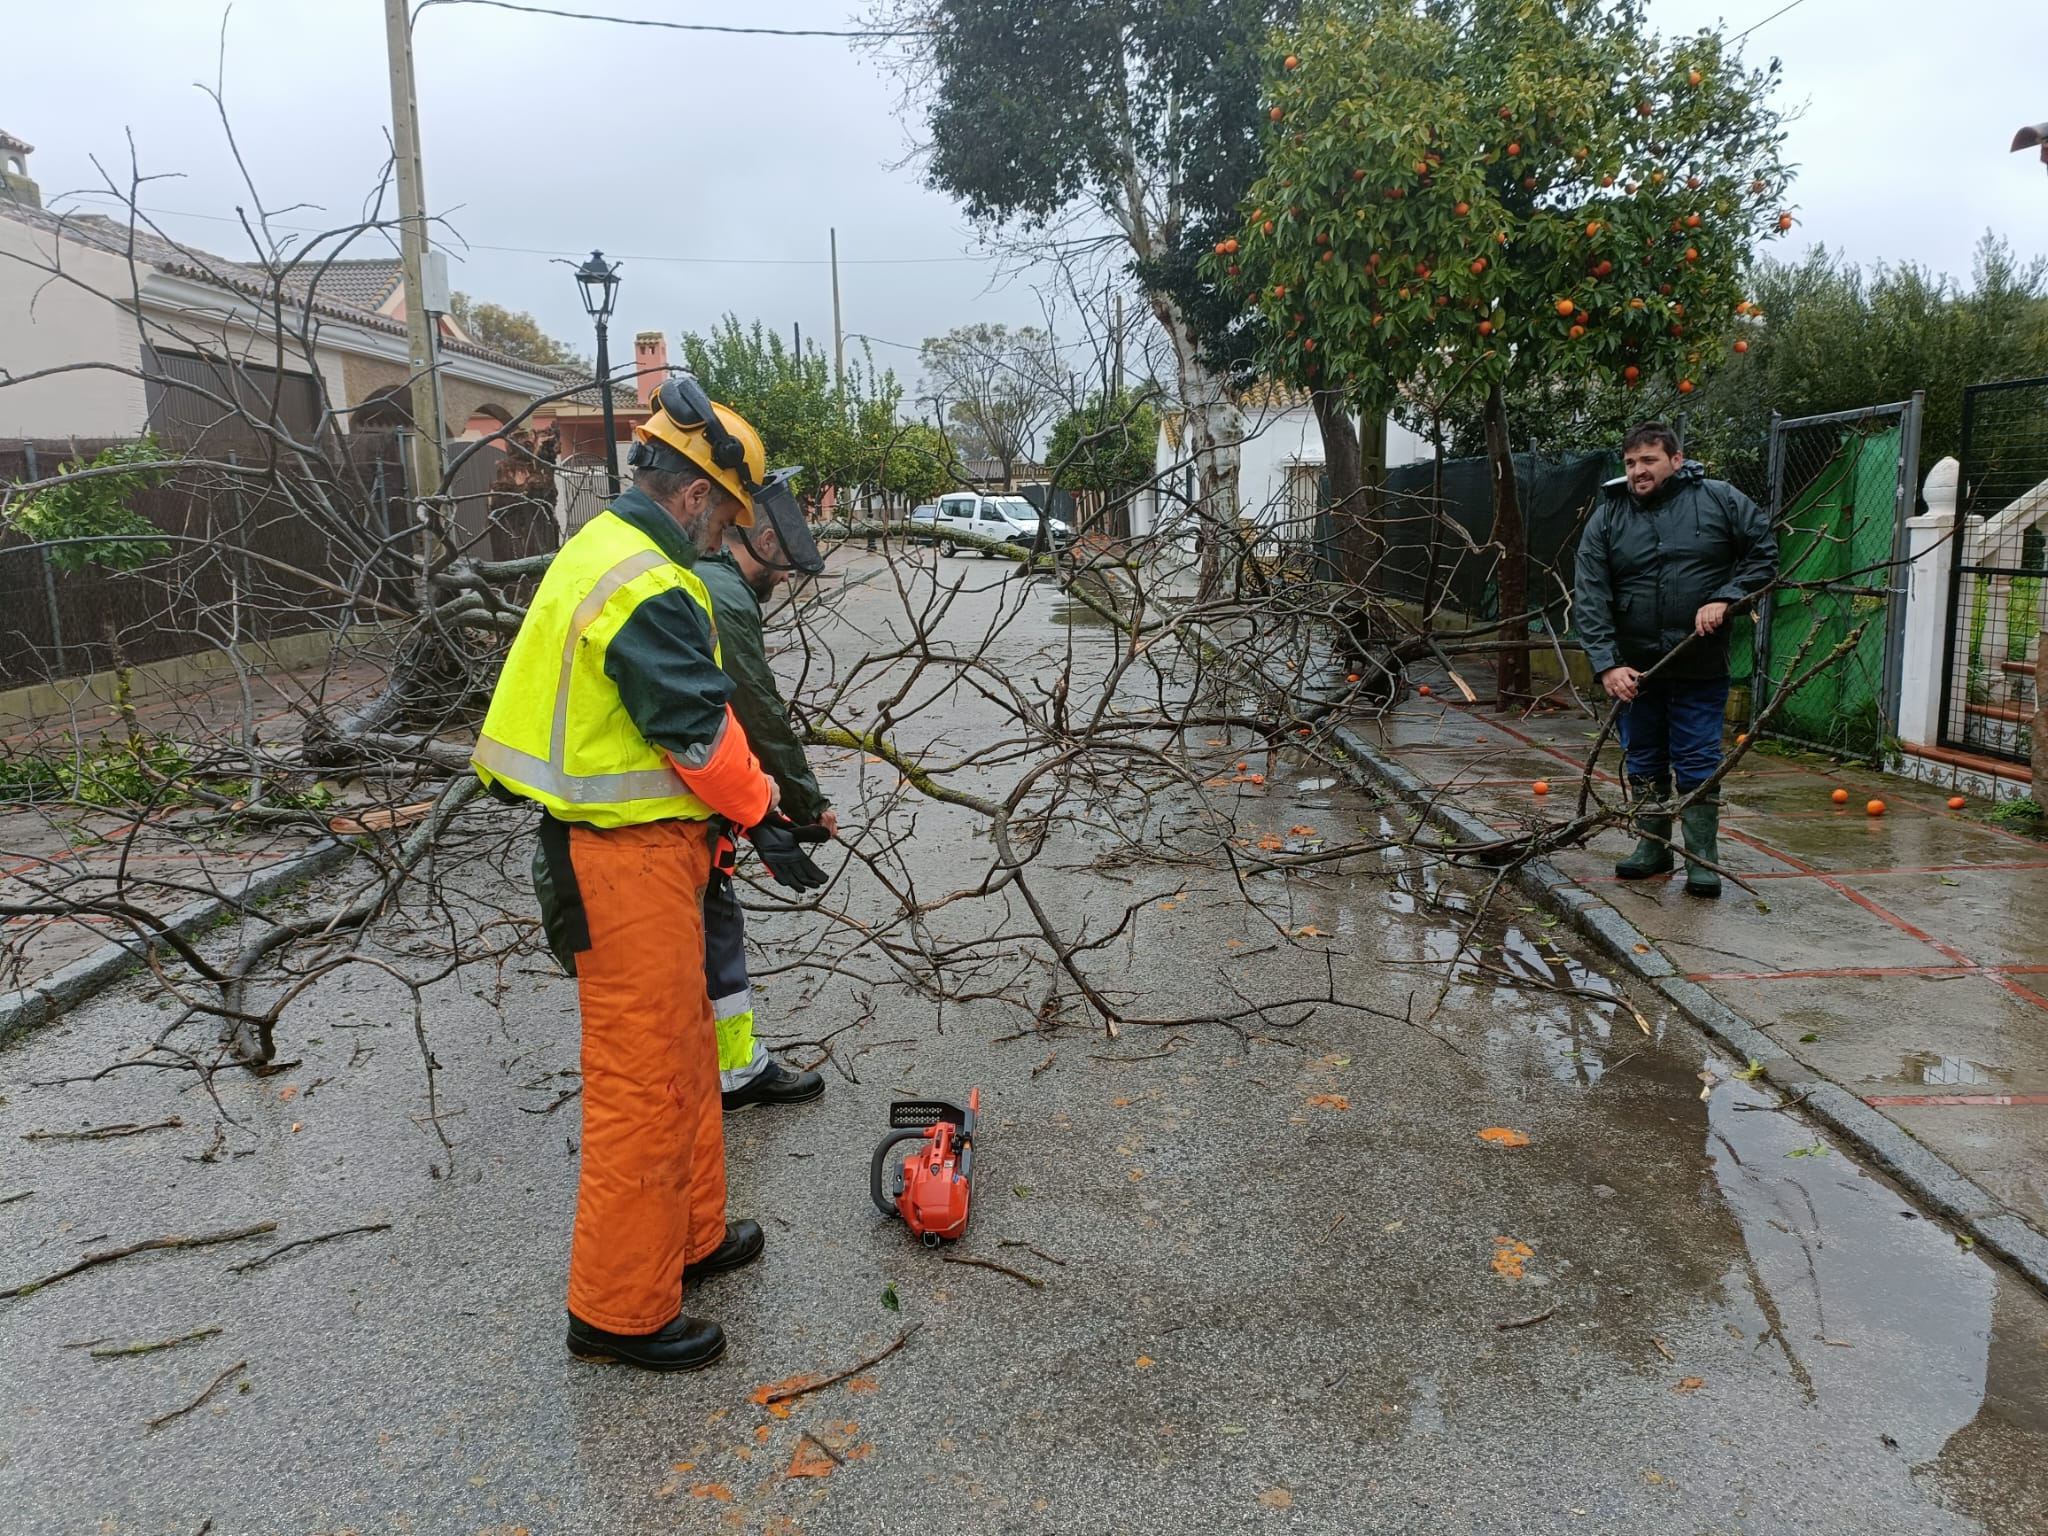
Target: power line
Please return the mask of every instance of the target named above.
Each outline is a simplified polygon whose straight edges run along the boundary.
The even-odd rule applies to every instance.
[[[616,258],[642,263],[800,266],[828,267],[830,258],[709,257],[627,253]],[[840,265],[920,265],[988,262],[1004,259],[999,253],[939,257],[841,258]],[[461,241],[461,250],[530,255],[580,260],[585,252],[543,248],[516,247]],[[240,225],[242,221],[237,217],[183,210],[156,208],[137,210],[153,217],[180,217]],[[266,227],[291,233],[332,234],[333,230],[271,222]]]
[[[415,23],[419,14],[431,6],[454,4],[480,5],[519,13],[682,32],[789,38],[823,38],[857,40],[874,40],[933,35],[923,29],[877,29],[867,30],[779,28],[679,22],[624,17],[516,3],[511,0],[421,0],[414,13]]]
[[[1732,42],[1738,42],[1760,28],[1802,4],[1805,0],[1790,0],[1790,2],[1740,33],[1728,40]]]

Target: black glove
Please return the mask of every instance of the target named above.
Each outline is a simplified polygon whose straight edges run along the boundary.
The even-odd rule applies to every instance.
[[[819,889],[829,883],[829,877],[802,850],[800,843],[825,841],[826,834],[822,826],[799,827],[779,812],[773,810],[762,821],[748,830],[746,834],[772,876],[777,882],[801,891]]]

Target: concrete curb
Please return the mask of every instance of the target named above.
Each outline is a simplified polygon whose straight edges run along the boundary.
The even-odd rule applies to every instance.
[[[1766,1080],[1789,1095],[1806,1094],[1800,1107],[1843,1138],[1934,1213],[1966,1233],[1973,1243],[2005,1260],[2043,1291],[2048,1293],[2048,1238],[1877,1110],[1788,1054],[1752,1021],[1734,1012],[1700,985],[1686,979],[1653,942],[1604,900],[1545,860],[1536,859],[1516,870],[1515,879],[1524,892],[1559,914],[1638,979],[1661,993],[1682,1015],[1735,1056],[1761,1064]],[[1335,729],[1352,776],[1368,787],[1390,792],[1423,814],[1429,824],[1475,842],[1495,839],[1498,831],[1462,810],[1442,803],[1437,793],[1399,764],[1382,755],[1349,726]]]
[[[139,964],[145,951],[143,943],[111,941],[29,987],[0,994],[0,1047],[61,1015],[115,983]],[[280,861],[247,878],[235,894],[203,899],[175,910],[164,919],[166,928],[186,939],[255,900],[266,898],[347,861],[356,851],[352,844],[327,838],[298,855]]]

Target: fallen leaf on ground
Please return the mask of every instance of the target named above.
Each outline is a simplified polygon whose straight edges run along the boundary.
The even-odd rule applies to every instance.
[[[1293,1506],[1292,1494],[1288,1489],[1275,1487],[1266,1490],[1257,1497],[1260,1505],[1271,1508],[1289,1508]]]
[[[1120,1098],[1112,1101],[1113,1107],[1127,1107],[1135,1101],[1130,1098]]]
[[[1526,1133],[1510,1128],[1495,1126],[1482,1129],[1477,1134],[1479,1139],[1509,1147],[1518,1147],[1530,1145],[1530,1138]]]
[[[1284,840],[1275,834],[1265,834],[1258,839],[1256,846],[1263,850],[1272,851],[1284,849]]]
[[[1650,952],[1650,947],[1646,944],[1638,944],[1633,946],[1634,952],[1646,954]]]
[[[849,1392],[859,1394],[866,1394],[878,1391],[878,1384],[874,1379],[863,1376],[856,1376],[848,1380],[845,1385]]]
[[[1313,827],[1306,825],[1296,825],[1290,828],[1290,834],[1296,836],[1313,836],[1317,835]]]
[[[1496,1250],[1492,1257],[1491,1266],[1494,1272],[1508,1278],[1523,1279],[1525,1261],[1533,1255],[1533,1250],[1529,1245],[1510,1237],[1495,1237]]]
[[[1150,1356],[1141,1355],[1136,1358],[1134,1363],[1136,1368],[1143,1369],[1151,1367],[1156,1363]]]
[[[731,1489],[724,1484],[716,1483],[701,1483],[693,1485],[689,1490],[692,1497],[725,1502],[730,1501],[733,1496]]]
[[[1696,1376],[1690,1376],[1682,1379],[1672,1388],[1673,1392],[1682,1394],[1694,1392],[1705,1385],[1704,1379]]]
[[[1335,1094],[1316,1094],[1308,1097],[1307,1102],[1309,1106],[1337,1111],[1347,1111],[1352,1108],[1347,1097]]]
[[[288,1101],[296,1097],[299,1090],[296,1085],[289,1085],[280,1089],[278,1097],[282,1101]]]
[[[1128,1181],[1133,1182],[1139,1181],[1145,1177],[1145,1170],[1134,1168],[1128,1174]]]
[[[1291,936],[1296,938],[1319,937],[1328,936],[1324,931],[1313,925],[1303,925],[1291,931]]]
[[[808,1438],[800,1439],[785,1475],[785,1479],[829,1477],[837,1465],[832,1457]]]
[[[770,1414],[778,1418],[789,1418],[793,1399],[774,1402],[767,1400],[773,1395],[806,1387],[811,1385],[818,1379],[812,1374],[799,1374],[777,1382],[758,1387],[750,1396],[750,1401],[765,1408]]]

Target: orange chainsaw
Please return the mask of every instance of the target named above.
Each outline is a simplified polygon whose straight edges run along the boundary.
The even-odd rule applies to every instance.
[[[899,1216],[927,1247],[961,1237],[968,1223],[973,1143],[979,1105],[979,1089],[974,1088],[965,1108],[942,1100],[895,1100],[890,1111],[891,1131],[876,1148],[871,1164],[870,1193],[877,1208],[885,1215]],[[885,1194],[884,1179],[891,1149],[908,1140],[926,1143],[896,1166]]]

